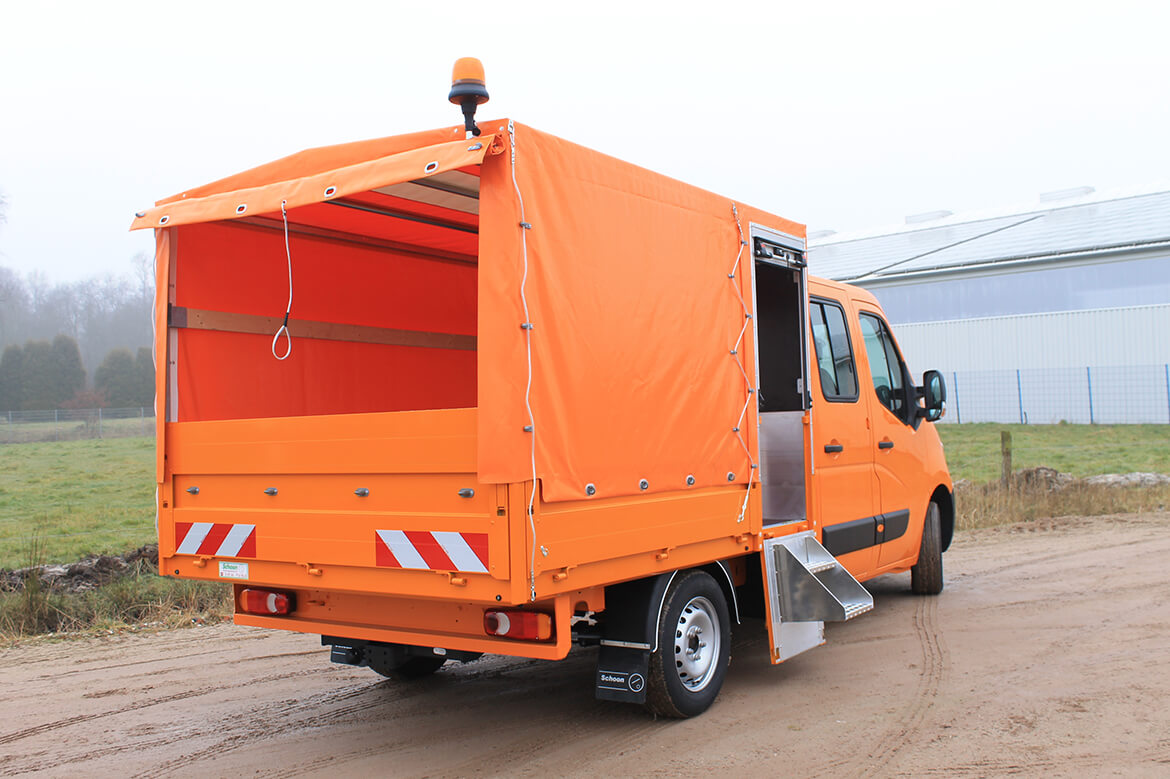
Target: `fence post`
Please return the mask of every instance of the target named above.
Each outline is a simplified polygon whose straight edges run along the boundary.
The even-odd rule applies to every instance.
[[[145,436],[145,425],[144,408],[140,406],[140,433]]]
[[[59,411],[56,409],[54,409],[54,440],[59,440]]]
[[[102,409],[100,406],[98,409],[98,415],[99,427],[98,434],[99,439],[103,438],[103,420]]]
[[[1010,431],[1005,430],[1001,432],[1001,452],[1002,460],[1001,483],[1006,488],[1010,486],[1012,471],[1012,437]]]
[[[1086,371],[1088,391],[1088,397],[1090,420],[1090,425],[1095,423],[1093,404],[1091,373],[1091,368],[1086,365]]]
[[[961,424],[961,414],[958,395],[957,384],[957,372],[953,371],[952,374],[952,383],[956,418],[956,424]]]
[[[1025,417],[1022,404],[1022,391],[1021,374],[1020,369],[1016,369],[1019,416],[1020,425],[1025,424]]]

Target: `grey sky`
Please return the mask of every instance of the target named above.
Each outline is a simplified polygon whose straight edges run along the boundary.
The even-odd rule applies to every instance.
[[[457,124],[459,111],[445,101],[451,65],[457,56],[478,56],[485,64],[492,99],[479,116],[506,116],[810,225],[842,231],[901,222],[904,215],[943,208],[959,211],[1033,200],[1038,192],[1086,184],[1102,189],[1146,185],[1170,172],[1170,3],[1018,2],[761,3],[576,3],[569,7],[524,2],[436,3],[6,3],[0,7],[0,192],[8,199],[7,222],[0,224],[0,264],[62,280],[129,269],[134,253],[153,250],[150,234],[126,232],[134,212],[159,198],[306,147]]]

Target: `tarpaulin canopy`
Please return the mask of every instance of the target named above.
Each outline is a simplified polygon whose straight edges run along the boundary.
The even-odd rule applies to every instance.
[[[220,186],[234,187],[224,190],[211,185],[167,200],[135,217],[131,230],[205,222],[279,211],[283,205],[288,209],[367,191],[392,184],[433,176],[450,170],[481,163],[495,136],[469,140],[462,139],[409,149],[327,170],[318,170],[313,157],[299,157],[299,163],[270,164],[266,172],[224,179]]]
[[[201,364],[228,377],[237,397],[186,399],[175,420],[261,415],[267,402],[272,416],[477,405],[479,480],[488,484],[528,481],[533,475],[531,444],[544,500],[561,501],[748,483],[757,452],[753,336],[744,308],[752,302],[751,253],[744,248],[750,222],[801,237],[804,227],[516,123],[482,121],[483,137],[466,140],[461,127],[310,150],[169,198],[134,220],[133,228],[157,228],[160,290],[169,289],[168,267],[179,257],[177,305],[253,318],[227,341],[195,330],[179,341],[190,365],[179,367],[176,380],[197,386]],[[301,348],[299,367],[234,354],[235,344],[258,338],[246,354],[263,355],[258,317],[284,313],[284,251],[277,231],[282,200],[298,233],[293,264],[314,292],[292,316],[388,332],[472,340],[468,351],[418,356],[411,346],[384,341]],[[392,186],[452,172],[475,175],[474,210],[394,200],[401,193]],[[160,334],[168,332],[168,301],[162,294],[155,315]],[[408,204],[409,219],[374,219],[369,213],[395,209]],[[290,388],[317,375],[319,385],[296,396]],[[329,245],[324,228],[348,243]],[[249,381],[270,389],[251,392]],[[333,208],[344,197],[350,208]]]
[[[532,346],[530,399],[536,445],[536,468],[545,500],[574,500],[608,496],[687,489],[690,475],[696,487],[748,482],[752,460],[736,436],[738,425],[755,452],[755,403],[741,420],[748,394],[741,363],[755,385],[751,327],[737,355],[732,352],[745,323],[742,300],[752,300],[751,253],[741,249],[751,221],[800,237],[805,227],[519,124],[515,128],[514,171],[509,153],[488,159],[482,168],[479,342],[479,468],[482,481],[501,482],[531,478],[525,390],[528,368],[521,286],[524,279]],[[523,198],[523,220],[516,188]]]

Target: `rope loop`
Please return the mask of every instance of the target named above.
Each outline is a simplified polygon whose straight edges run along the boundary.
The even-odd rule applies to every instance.
[[[287,359],[291,354],[292,345],[291,336],[288,329],[288,324],[293,298],[293,285],[291,263],[291,255],[289,244],[288,221],[286,207],[286,201],[282,199],[281,206],[288,273],[288,282],[289,296],[282,324],[274,336],[271,346],[272,356],[279,361]],[[282,334],[286,338],[287,347],[283,355],[277,354],[277,344]]]

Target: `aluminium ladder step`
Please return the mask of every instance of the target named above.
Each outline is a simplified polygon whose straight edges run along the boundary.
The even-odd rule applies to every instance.
[[[835,558],[827,561],[823,561],[818,563],[806,563],[805,566],[809,572],[815,575],[816,574],[834,567],[839,566],[839,562]]]
[[[862,603],[853,603],[846,607],[845,614],[845,619],[848,620],[872,610],[873,608],[873,604],[872,602],[868,604]]]
[[[772,568],[775,574],[774,591],[778,601],[781,622],[805,622],[846,621],[867,612],[873,608],[873,597],[812,535],[801,535],[780,539],[770,548],[774,559]]]

